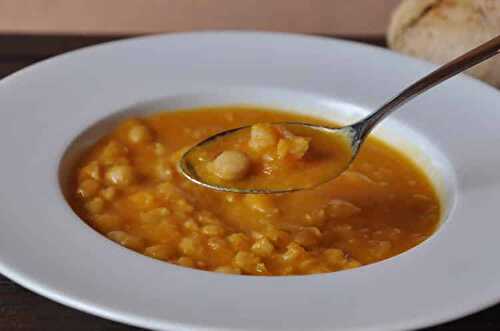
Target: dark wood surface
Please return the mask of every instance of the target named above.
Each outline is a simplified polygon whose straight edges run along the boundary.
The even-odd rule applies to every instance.
[[[0,331],[17,330],[44,330],[57,331],[61,330],[84,331],[142,330],[136,328],[105,320],[61,305],[31,292],[0,275]],[[116,37],[69,36],[0,36],[0,79],[26,66],[54,55],[86,46],[117,39]],[[441,331],[460,330],[458,331],[478,330],[495,331],[500,330],[500,304],[482,312],[426,330]],[[381,46],[384,45],[383,39],[360,40]]]

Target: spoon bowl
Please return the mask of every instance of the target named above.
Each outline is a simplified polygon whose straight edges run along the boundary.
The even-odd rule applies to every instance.
[[[355,140],[357,135],[351,126],[336,128],[300,122],[277,122],[268,124],[285,128],[292,133],[308,136],[314,136],[311,147],[316,155],[321,156],[313,166],[309,165],[302,167],[299,172],[287,175],[285,180],[273,181],[273,176],[249,176],[248,180],[233,182],[228,187],[227,182],[221,181],[210,175],[209,171],[204,168],[204,164],[199,162],[213,159],[222,152],[216,145],[231,145],[224,140],[233,140],[237,136],[242,136],[243,139],[249,136],[252,125],[240,127],[218,133],[198,143],[185,152],[180,161],[179,166],[183,175],[196,184],[215,190],[227,192],[260,194],[283,193],[312,189],[333,179],[345,171],[353,161],[360,145]]]

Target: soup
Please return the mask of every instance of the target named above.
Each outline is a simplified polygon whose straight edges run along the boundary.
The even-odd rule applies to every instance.
[[[259,275],[286,275],[324,273],[353,268],[383,260],[410,249],[430,236],[438,226],[441,208],[437,195],[429,179],[410,159],[392,147],[373,137],[369,137],[348,170],[336,179],[311,190],[271,195],[239,194],[213,191],[186,180],[177,169],[181,157],[192,145],[218,132],[232,128],[266,122],[298,121],[324,125],[334,125],[326,120],[269,109],[246,107],[214,107],[200,109],[159,113],[143,118],[126,119],[88,150],[80,159],[72,174],[72,185],[69,200],[76,213],[93,228],[119,244],[155,259],[191,268],[234,274]],[[293,167],[285,171],[293,172]]]

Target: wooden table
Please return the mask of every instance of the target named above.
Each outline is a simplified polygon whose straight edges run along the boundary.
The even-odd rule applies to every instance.
[[[61,305],[31,292],[0,275],[0,330],[45,330],[56,331],[60,330],[83,331],[140,330],[140,329],[105,320]],[[31,64],[51,56],[82,47],[116,39],[115,37],[65,36],[0,36],[0,78]],[[429,329],[434,331],[455,330],[500,330],[500,304],[481,312],[465,318]],[[360,40],[384,47],[384,39]]]

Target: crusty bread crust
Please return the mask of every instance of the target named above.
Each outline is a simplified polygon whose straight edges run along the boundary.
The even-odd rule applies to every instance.
[[[441,64],[446,62],[482,43],[500,34],[500,0],[403,0],[399,7],[393,13],[387,36],[389,46],[393,49],[409,55],[425,59],[434,63]],[[500,88],[500,58],[494,58],[469,70],[468,73],[495,86]]]

